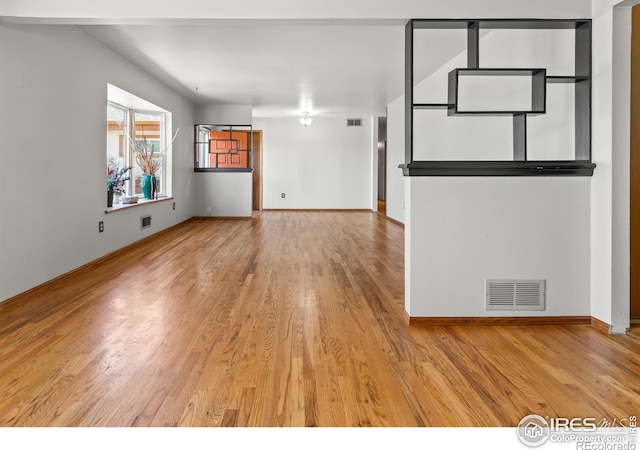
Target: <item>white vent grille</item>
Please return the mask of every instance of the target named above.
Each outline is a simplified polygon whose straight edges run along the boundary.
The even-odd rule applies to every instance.
[[[362,125],[362,119],[347,119],[347,127],[361,127]]]
[[[541,311],[545,309],[545,280],[506,280],[486,279],[485,294],[486,299],[485,306],[485,310],[496,310],[511,311],[515,310],[526,311]]]

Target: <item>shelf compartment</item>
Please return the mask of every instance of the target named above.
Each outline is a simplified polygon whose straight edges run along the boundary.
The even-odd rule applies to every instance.
[[[414,147],[416,160],[439,161],[509,161],[513,159],[513,115],[497,116],[479,115],[449,117],[446,109],[414,109],[412,142]]]
[[[448,97],[448,103],[452,106],[448,108],[449,115],[497,115],[544,114],[546,105],[546,69],[506,69],[502,68],[490,69],[468,69],[458,68],[449,72]],[[528,97],[528,108],[499,105],[494,108],[469,107],[465,105],[469,100],[466,85],[471,82],[466,80],[486,78],[479,90],[477,85],[472,89],[476,92],[480,92],[483,97],[491,96],[493,98],[480,100],[480,104],[486,103],[488,105],[495,102],[495,97],[499,97],[500,91],[504,91],[504,84],[496,82],[510,78],[521,85],[527,85],[528,92],[515,92],[516,95]],[[525,77],[530,79],[529,84],[518,79]],[[516,86],[516,89],[522,89],[524,86]]]

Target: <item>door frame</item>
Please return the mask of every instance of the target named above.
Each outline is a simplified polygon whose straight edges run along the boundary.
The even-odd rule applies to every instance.
[[[252,130],[251,132],[253,159],[253,170],[252,193],[252,211],[259,211],[263,209],[262,168],[262,130]]]
[[[629,192],[630,200],[629,204],[630,236],[630,306],[629,311],[630,319],[640,319],[640,126],[630,126],[629,140],[630,138],[629,149],[630,175]],[[630,92],[630,124],[640,123],[640,5],[636,5],[631,8],[631,38],[630,63],[631,67]]]

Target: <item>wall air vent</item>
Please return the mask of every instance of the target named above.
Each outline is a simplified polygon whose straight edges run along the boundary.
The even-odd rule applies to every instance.
[[[507,280],[487,279],[485,287],[485,309],[496,311],[541,311],[545,310],[545,280]]]
[[[141,216],[140,221],[141,225],[141,229],[149,228],[151,225],[151,217],[150,215],[148,216]]]
[[[347,119],[347,127],[361,127],[362,125],[362,119]]]

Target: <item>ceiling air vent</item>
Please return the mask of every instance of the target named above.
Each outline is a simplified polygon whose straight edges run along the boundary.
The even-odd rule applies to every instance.
[[[505,280],[487,279],[485,289],[486,302],[485,307],[486,310],[519,311],[541,311],[545,309],[545,280]]]
[[[361,127],[362,125],[362,119],[347,119],[347,127]]]

